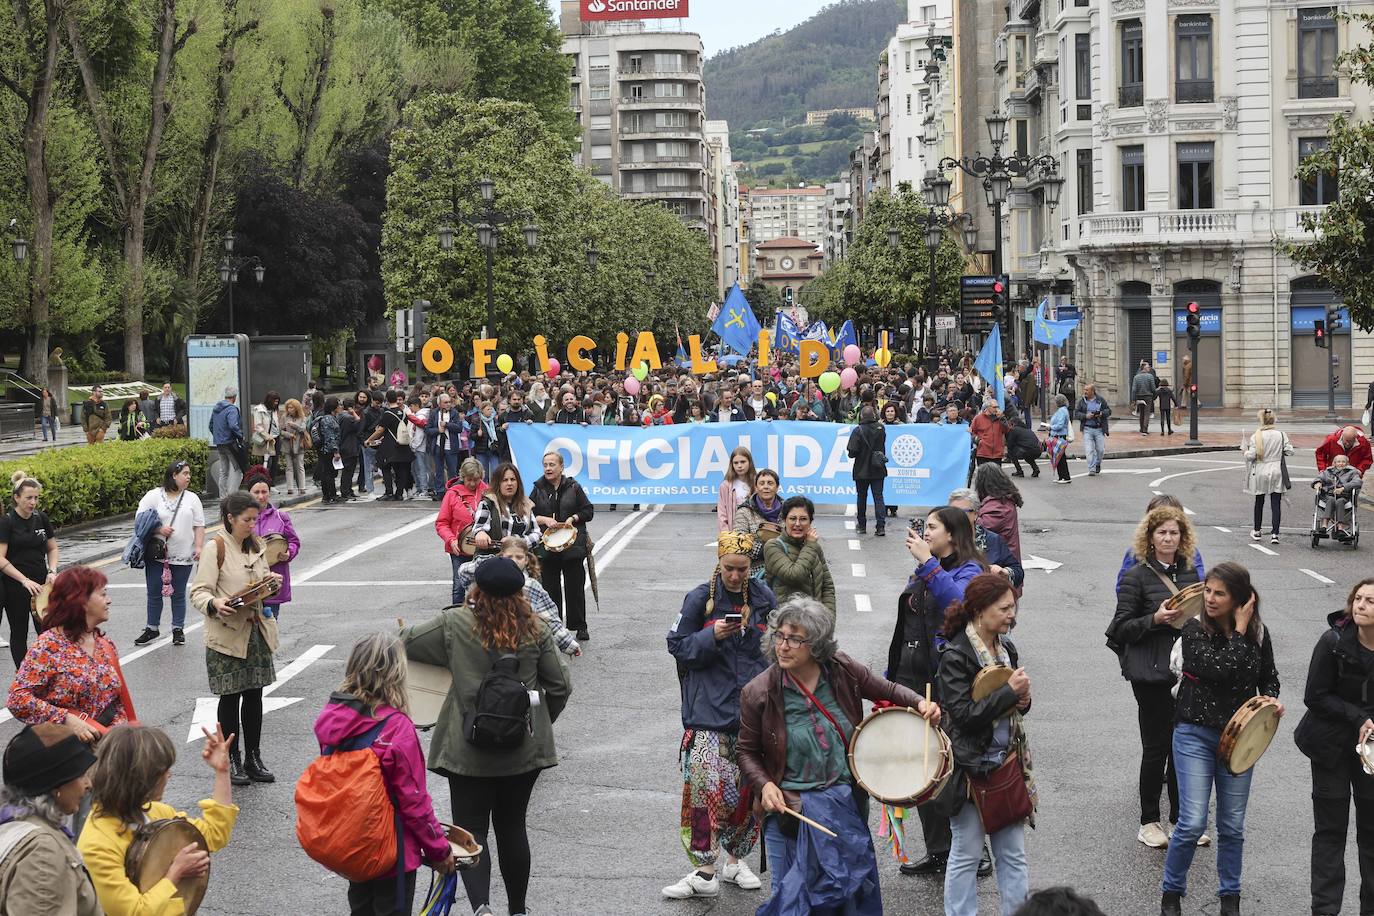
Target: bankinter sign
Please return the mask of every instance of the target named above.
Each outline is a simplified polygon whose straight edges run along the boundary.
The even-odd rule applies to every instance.
[[[585,21],[600,20],[618,20],[660,18],[683,18],[688,16],[689,0],[581,0],[581,19]]]

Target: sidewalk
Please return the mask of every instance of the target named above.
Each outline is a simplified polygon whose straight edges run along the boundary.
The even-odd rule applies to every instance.
[[[78,426],[64,425],[58,431],[57,440],[44,441],[38,428],[36,426],[33,436],[29,438],[22,437],[0,440],[0,460],[12,460],[34,454],[42,450],[86,444],[85,432]]]

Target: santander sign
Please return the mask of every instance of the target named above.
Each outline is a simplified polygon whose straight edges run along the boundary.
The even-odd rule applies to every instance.
[[[585,21],[595,21],[660,18],[683,18],[688,16],[689,0],[581,0],[581,19]]]

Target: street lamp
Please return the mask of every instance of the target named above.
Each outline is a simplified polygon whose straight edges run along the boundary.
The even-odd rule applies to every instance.
[[[938,170],[942,174],[954,168],[982,182],[988,204],[994,215],[994,244],[992,274],[999,275],[1003,272],[1002,259],[1001,211],[1011,192],[1014,178],[1023,178],[1040,181],[1045,190],[1045,202],[1052,212],[1058,205],[1063,182],[1058,175],[1058,164],[1054,157],[1049,155],[1034,157],[1015,155],[1003,157],[1000,149],[1006,141],[1008,119],[999,112],[985,118],[989,139],[993,147],[993,155],[989,157],[977,155],[960,159],[945,157],[938,162]],[[931,188],[938,195],[938,189]]]
[[[928,275],[927,294],[918,316],[911,316],[911,339],[915,343],[918,362],[924,360],[926,328],[935,306],[936,255],[947,230],[960,225],[964,241],[971,251],[976,244],[977,230],[971,215],[967,213],[953,213],[948,208],[951,182],[937,173],[937,177],[927,179],[922,188],[922,194],[929,204],[925,214],[923,239],[928,253]],[[901,249],[901,231],[896,225],[888,228],[888,245],[894,250]]]
[[[227,231],[222,239],[225,255],[220,264],[220,278],[227,290],[228,316],[228,331],[230,335],[234,334],[234,314],[233,291],[238,281],[240,268],[251,267],[256,284],[261,285],[265,276],[265,267],[257,256],[234,257],[232,253],[234,249],[236,239],[233,231]]]
[[[28,241],[19,233],[18,226],[18,218],[12,218],[9,222],[7,229],[14,236],[11,242],[11,246],[13,257],[16,262],[23,262],[27,259]]]
[[[456,184],[450,188],[450,212],[444,215],[436,233],[440,251],[448,252],[454,249],[456,232],[453,223],[464,223],[474,230],[479,247],[483,250],[485,258],[486,301],[486,320],[482,328],[481,337],[486,340],[495,329],[494,288],[494,257],[500,241],[500,227],[520,220],[524,223],[521,230],[528,249],[532,251],[537,247],[539,231],[527,212],[509,214],[498,211],[495,206],[496,182],[484,175],[476,184],[481,202],[481,211],[470,218],[459,214],[459,196]]]
[[[594,245],[589,243],[586,252],[586,257],[589,268],[594,271],[597,269],[599,258],[601,253]]]

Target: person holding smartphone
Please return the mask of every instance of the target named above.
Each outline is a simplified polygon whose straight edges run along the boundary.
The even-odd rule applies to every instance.
[[[684,732],[679,756],[683,777],[680,836],[694,870],[679,881],[662,889],[665,897],[676,899],[717,896],[721,879],[745,890],[758,890],[762,883],[743,860],[759,840],[759,825],[752,813],[751,790],[740,774],[736,752],[740,721],[740,694],[743,687],[768,666],[761,646],[770,612],[777,606],[772,590],[750,575],[753,536],[728,530],[718,536],[718,563],[709,582],[690,591],[667,638],[668,651],[675,657],[681,690],[681,714]],[[724,866],[717,868],[722,846],[727,857]]]

